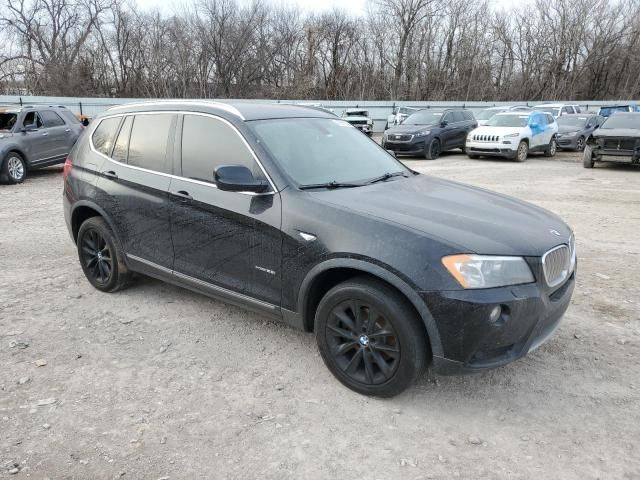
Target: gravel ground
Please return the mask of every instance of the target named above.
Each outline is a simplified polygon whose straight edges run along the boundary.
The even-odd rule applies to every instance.
[[[508,479],[640,479],[640,285],[637,268],[640,263],[640,169],[610,166],[585,171],[575,155],[562,153],[552,160],[535,157],[524,164],[501,161],[474,161],[452,153],[436,161],[406,160],[413,169],[510,194],[557,212],[576,230],[580,274],[573,302],[558,333],[535,353],[506,367],[467,377],[434,377],[429,373],[404,395],[388,400],[370,399],[351,392],[337,383],[322,363],[313,336],[179,288],[142,277],[127,291],[110,295],[95,291],[83,276],[64,223],[61,205],[61,168],[34,173],[22,186],[0,186],[0,478],[101,479],[299,478]]]

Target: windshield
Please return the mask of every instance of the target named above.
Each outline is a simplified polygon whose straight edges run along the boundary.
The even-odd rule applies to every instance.
[[[487,110],[483,110],[474,116],[478,120],[488,120],[495,116],[495,115],[504,111],[505,110],[485,109]]]
[[[557,120],[558,125],[561,126],[581,128],[584,127],[587,121],[587,117],[560,116]]]
[[[5,130],[12,130],[16,122],[17,118],[17,113],[0,113],[0,131]]]
[[[291,119],[276,119],[248,122],[257,136],[259,141],[270,153],[272,157],[287,174],[299,185],[319,184],[332,182],[345,183],[357,183],[381,176],[387,173],[410,171],[365,135],[345,121],[336,119],[314,118]]]
[[[425,110],[419,111],[409,116],[403,123],[405,125],[431,125],[440,124],[443,114],[442,112],[436,112]]]
[[[640,129],[640,114],[614,114],[607,118],[607,119],[600,128],[603,129],[615,129],[619,128],[630,129]]]
[[[548,113],[555,117],[558,117],[560,112],[560,108],[559,107],[556,107],[552,108],[535,108],[538,110],[543,112]]]
[[[600,115],[607,117],[611,115],[616,112],[630,112],[629,107],[625,106],[614,106],[610,107],[602,107],[600,110]]]
[[[489,120],[486,126],[511,127],[524,127],[528,125],[529,115],[522,115],[502,114],[500,115],[496,115]]]

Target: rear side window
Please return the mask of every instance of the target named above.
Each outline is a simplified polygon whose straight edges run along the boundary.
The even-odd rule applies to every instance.
[[[133,121],[133,116],[127,116],[124,121],[120,129],[113,151],[112,158],[118,162],[127,163],[130,136],[131,128]]]
[[[117,129],[121,121],[121,117],[113,117],[102,120],[93,133],[92,138],[92,142],[95,150],[105,155],[109,156],[113,147]]]
[[[77,124],[81,123],[78,117],[71,112],[72,111],[65,109],[59,110],[59,114],[63,117],[66,122],[66,123],[73,124]]]
[[[549,114],[545,114],[546,122],[548,124],[553,124],[555,120],[554,120],[553,116]]]
[[[214,170],[221,165],[243,165],[249,168],[257,178],[264,179],[263,174],[256,163],[252,154],[237,131],[222,120],[205,116],[186,114],[184,118],[182,140],[182,176],[212,183],[214,179]]]
[[[45,127],[46,128],[61,126],[65,124],[62,118],[56,113],[52,111],[46,110],[40,112],[41,117]]]
[[[172,169],[170,164],[169,157],[167,154],[176,117],[174,114],[162,114],[135,115],[129,141],[128,164],[134,166],[154,171],[166,173],[171,173]]]

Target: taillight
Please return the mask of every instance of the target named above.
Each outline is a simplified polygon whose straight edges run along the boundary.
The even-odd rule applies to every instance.
[[[73,165],[72,161],[70,157],[67,157],[64,164],[63,173],[63,179],[65,179],[66,180],[71,170]]]

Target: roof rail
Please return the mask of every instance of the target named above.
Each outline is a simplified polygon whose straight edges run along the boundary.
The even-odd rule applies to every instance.
[[[215,101],[179,100],[163,100],[159,101],[149,101],[145,102],[124,104],[111,107],[107,110],[110,111],[123,108],[149,106],[158,105],[186,104],[207,106],[210,107],[216,107],[226,111],[238,117],[243,120],[245,119],[238,109],[231,105],[224,103]]]

